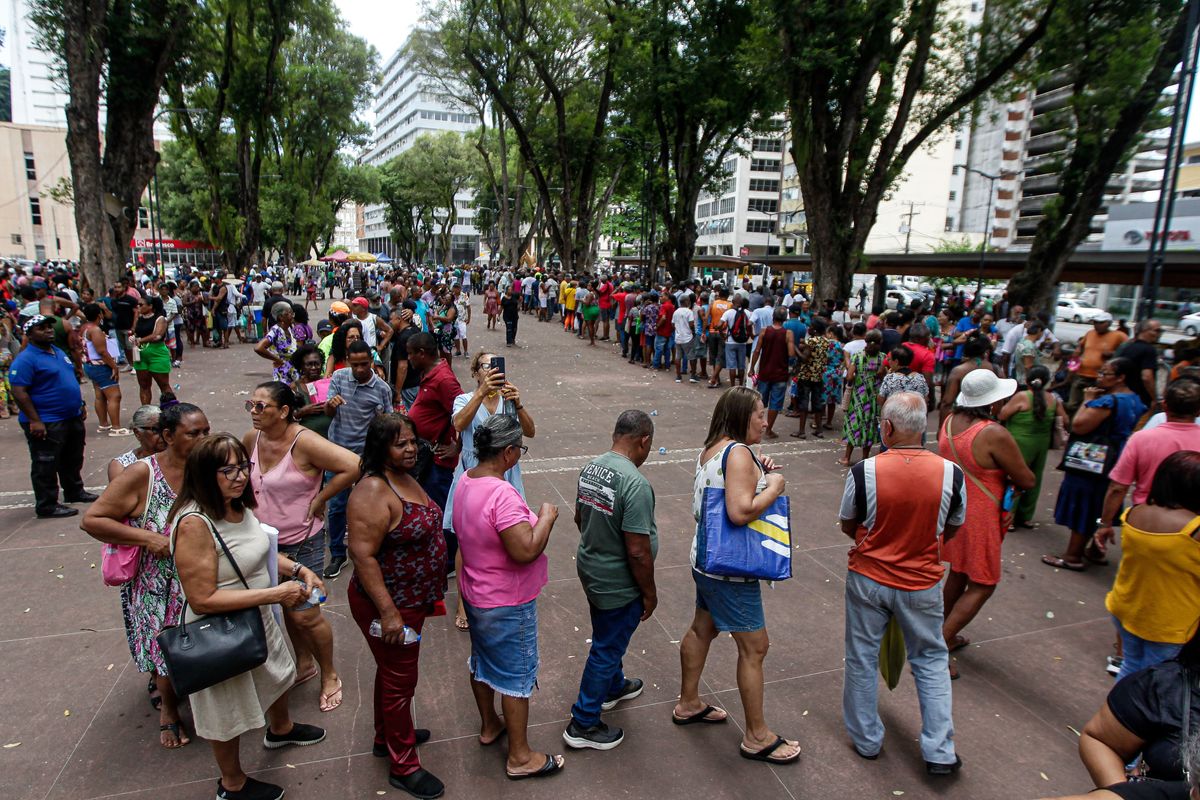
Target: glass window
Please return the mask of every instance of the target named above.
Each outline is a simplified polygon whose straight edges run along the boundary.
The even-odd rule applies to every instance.
[[[754,212],[775,213],[778,209],[778,201],[774,198],[750,198],[748,202],[748,211]]]
[[[955,201],[957,196],[957,192],[954,190],[949,191],[949,195],[948,199],[951,201]]]
[[[37,180],[34,156],[32,152],[25,152],[24,157],[25,167],[27,180]]]
[[[774,225],[772,220],[752,219],[747,221],[746,231],[749,233],[768,233],[773,231]]]
[[[752,149],[756,151],[769,152],[782,152],[782,141],[777,138],[754,138],[752,141]]]
[[[955,223],[955,219],[951,216],[947,216],[945,223],[945,231],[949,232],[954,230]]]
[[[779,172],[781,163],[779,159],[752,158],[750,170],[756,172]]]
[[[755,178],[750,178],[749,191],[772,192],[778,192],[780,183],[778,180]]]
[[[734,211],[735,207],[735,198],[731,197],[721,199],[720,204],[720,213],[730,213]]]
[[[42,225],[42,215],[40,205],[40,200],[37,198],[30,198],[30,210],[33,225],[38,226]]]

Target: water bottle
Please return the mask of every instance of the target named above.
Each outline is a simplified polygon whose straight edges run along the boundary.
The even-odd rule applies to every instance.
[[[316,586],[309,587],[301,581],[301,585],[305,587],[309,593],[309,602],[319,605],[323,605],[327,600],[327,595],[322,589]]]
[[[403,645],[409,645],[414,644],[420,641],[421,635],[407,625],[403,625]],[[374,637],[379,638],[382,636],[382,628],[380,619],[376,619],[371,622],[369,629],[369,634]]]

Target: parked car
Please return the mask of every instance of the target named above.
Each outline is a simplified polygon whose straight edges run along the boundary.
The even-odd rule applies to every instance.
[[[1180,326],[1185,334],[1190,337],[1194,337],[1200,334],[1200,312],[1195,312],[1183,316],[1180,321]]]
[[[927,298],[923,293],[904,289],[891,289],[886,292],[885,300],[885,304],[888,309],[895,309],[900,306],[911,307],[913,301],[925,302]]]
[[[1080,323],[1091,322],[1104,311],[1084,301],[1073,299],[1059,299],[1056,308],[1056,319]]]

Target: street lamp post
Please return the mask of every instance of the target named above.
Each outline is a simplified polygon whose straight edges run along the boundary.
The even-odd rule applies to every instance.
[[[991,215],[995,181],[1001,179],[999,175],[994,175],[964,164],[958,165],[967,171],[972,172],[989,181],[988,197],[985,215],[983,236],[981,240],[980,258],[978,268],[977,286],[975,294],[974,303],[979,304],[982,289],[983,275],[986,262],[987,251],[991,236]]]

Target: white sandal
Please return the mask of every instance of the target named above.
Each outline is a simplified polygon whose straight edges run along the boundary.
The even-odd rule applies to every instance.
[[[99,434],[104,434],[109,433],[112,429],[112,425],[106,426],[98,426],[96,432]]]
[[[125,428],[114,428],[108,432],[108,436],[113,437],[120,437],[127,436],[132,434],[132,430]]]

